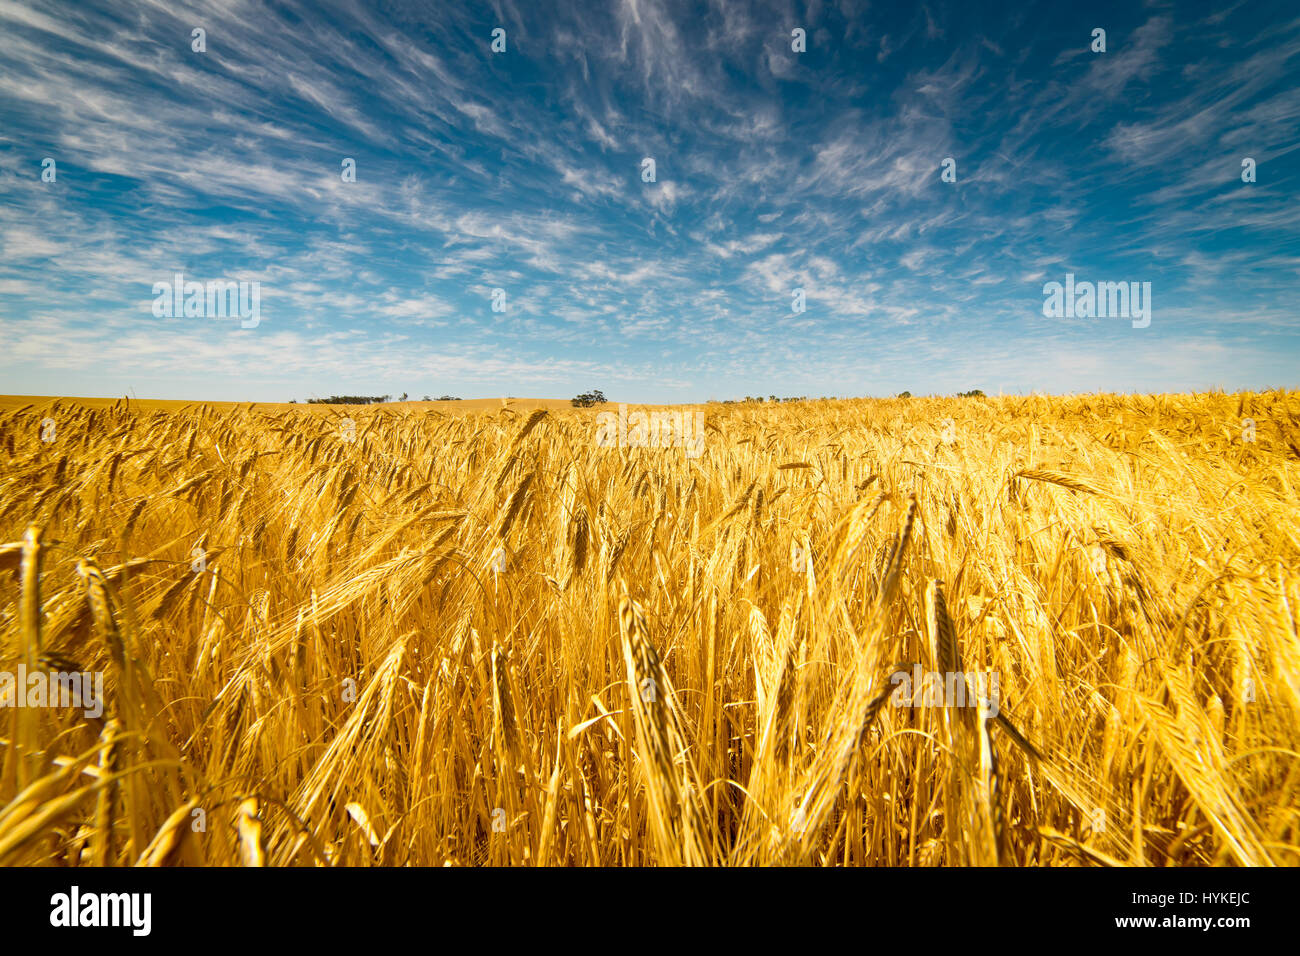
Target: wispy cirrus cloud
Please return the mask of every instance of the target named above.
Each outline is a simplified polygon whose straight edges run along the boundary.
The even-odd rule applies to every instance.
[[[197,2],[82,3],[0,0],[0,330],[6,391],[277,399],[331,392],[568,394],[595,386],[630,400],[694,400],[743,394],[881,394],[900,390],[1176,388],[1293,384],[1300,325],[1293,303],[1300,253],[1297,219],[1300,20],[1281,4],[1245,4],[1223,10],[1110,5],[1080,17],[1043,3],[1008,16],[977,4],[928,4],[913,11],[853,2],[622,0],[610,5],[418,4]],[[1067,273],[1154,283],[1155,315],[1150,328],[1044,320],[1042,285]],[[152,317],[151,286],[181,271],[195,279],[249,279],[263,284],[261,325]],[[1089,50],[1093,26],[1107,28],[1107,52]],[[1257,182],[1241,182],[1242,158],[1256,160]],[[490,50],[492,28],[506,29],[506,52]],[[57,181],[41,181],[44,158],[57,161]],[[206,30],[206,51],[191,49],[193,29]],[[944,159],[954,159],[956,183],[940,179]],[[794,288],[803,289],[807,311],[791,312]],[[792,29],[806,31],[806,51],[792,50]],[[343,159],[356,161],[356,182],[341,178]],[[642,181],[644,158],[655,159],[656,180]],[[506,292],[506,311],[492,310],[495,289]]]

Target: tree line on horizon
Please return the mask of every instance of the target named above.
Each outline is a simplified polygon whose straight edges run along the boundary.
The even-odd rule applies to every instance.
[[[304,400],[308,404],[338,404],[363,405],[392,402],[392,395],[372,396],[333,395],[326,398],[311,398]],[[590,407],[608,402],[601,389],[579,394],[570,400],[573,407]],[[766,401],[776,403],[807,401],[809,396],[785,397],[770,395]],[[984,397],[984,392],[978,388],[957,393],[957,397]],[[743,402],[761,402],[766,400],[762,396],[745,396]],[[458,401],[462,399],[448,395],[441,395],[437,401]],[[909,390],[898,393],[898,398],[909,398],[913,395]],[[733,404],[743,401],[738,399],[724,399],[721,404]],[[408,394],[404,393],[396,400],[405,402],[408,398]],[[424,395],[422,401],[434,401],[429,395]],[[298,400],[290,400],[292,404]]]
[[[334,404],[365,405],[391,402],[394,398],[390,394],[381,396],[366,396],[334,395],[324,398],[310,398],[305,400],[305,404]],[[460,401],[460,398],[449,395],[441,395],[436,401]],[[404,393],[396,399],[400,402],[407,401],[409,397],[408,393]],[[422,397],[423,401],[435,401],[428,394]],[[291,399],[290,404],[297,404],[297,399]]]

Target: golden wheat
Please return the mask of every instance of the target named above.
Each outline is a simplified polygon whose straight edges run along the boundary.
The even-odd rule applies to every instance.
[[[1300,393],[869,400],[709,406],[705,453],[691,458],[680,447],[598,447],[594,411],[458,414],[406,410],[195,406],[163,412],[122,401],[96,408],[67,399],[0,411],[0,442],[9,455],[0,485],[0,674],[71,667],[105,675],[102,716],[71,707],[0,707],[0,864],[95,865],[711,864],[892,865],[1297,865],[1300,861],[1300,639]],[[998,711],[896,705],[893,682],[916,667],[999,676]],[[57,421],[56,441],[41,441],[42,419]]]

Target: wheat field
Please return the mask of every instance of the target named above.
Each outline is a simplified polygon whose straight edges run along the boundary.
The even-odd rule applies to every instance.
[[[707,405],[704,454],[673,447],[597,447],[594,411],[498,406],[460,415],[444,408],[91,405],[68,399],[0,410],[0,671],[63,669],[104,674],[103,715],[65,707],[0,707],[0,865],[840,865],[1292,866],[1300,862],[1300,392],[1244,394],[862,400]],[[916,670],[998,675],[998,707],[909,706],[895,698],[895,675]]]

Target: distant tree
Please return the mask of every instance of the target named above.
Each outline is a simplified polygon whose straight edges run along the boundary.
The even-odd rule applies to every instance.
[[[363,405],[387,402],[392,396],[363,396],[333,395],[326,398],[312,398],[305,400],[310,404],[357,404]]]
[[[439,397],[439,401],[460,401],[461,399],[453,396],[447,395],[443,395]]]
[[[607,400],[600,390],[593,390],[593,391],[581,394],[570,400],[573,407],[590,407],[594,405],[607,403]]]
[[[965,392],[958,392],[959,397],[984,397],[982,390],[976,389]]]
[[[910,391],[904,391],[899,393],[897,397],[902,398],[908,398],[912,397]]]
[[[398,401],[405,402],[408,398],[408,393],[403,392]]]
[[[432,400],[430,396],[426,394],[427,395],[424,395],[422,400],[427,402]]]

